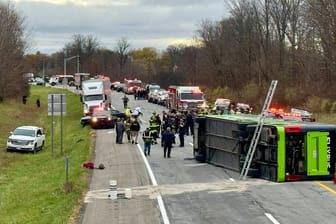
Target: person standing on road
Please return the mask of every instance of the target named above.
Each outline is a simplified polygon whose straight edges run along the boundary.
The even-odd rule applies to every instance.
[[[130,118],[131,116],[132,111],[131,110],[129,107],[130,106],[127,106],[124,112],[124,113],[126,117],[126,118]]]
[[[164,150],[163,148],[164,152],[164,158],[168,157],[169,159],[171,156],[171,150],[173,142],[174,136],[174,134],[172,132],[170,127],[168,127],[164,132],[162,135],[163,144]]]
[[[180,144],[179,146],[182,147],[184,147],[184,142],[185,128],[185,124],[183,120],[181,120],[179,125],[178,128],[177,132],[178,132]]]
[[[125,128],[127,139],[130,144],[131,141],[131,128],[130,130],[131,124],[131,118],[126,116],[125,124]]]
[[[123,101],[124,109],[128,108],[127,107],[127,106],[129,99],[126,95],[125,93],[122,99]]]
[[[186,117],[186,122],[185,127],[186,135],[189,135],[189,128],[190,130],[191,135],[194,135],[194,122],[193,113],[192,115],[191,111],[188,111]]]
[[[125,130],[125,126],[124,121],[120,118],[117,119],[116,128],[116,143],[118,144],[122,144],[123,136]]]
[[[138,118],[134,118],[131,123],[130,129],[131,133],[132,144],[138,144],[138,136],[140,129],[140,124],[138,120]]]
[[[145,131],[144,131],[142,136],[144,143],[144,152],[145,156],[150,156],[151,144],[152,142],[151,137],[152,139],[150,129],[148,126]]]
[[[157,140],[160,127],[161,121],[160,119],[160,125],[159,122],[157,120],[156,112],[154,111],[151,116],[149,121],[151,133],[152,135],[152,144],[156,144],[158,143]]]

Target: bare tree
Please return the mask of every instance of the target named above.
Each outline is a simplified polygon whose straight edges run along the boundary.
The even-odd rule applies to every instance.
[[[211,61],[213,65],[213,69],[215,70],[215,76],[209,76],[215,78],[217,85],[225,86],[226,85],[234,84],[234,80],[228,80],[232,74],[232,67],[229,63],[233,61],[229,59],[234,56],[233,51],[236,44],[233,40],[234,33],[232,29],[232,20],[224,20],[220,22],[213,22],[206,20],[201,23],[200,27],[197,31],[200,41],[203,45],[206,50]]]
[[[320,65],[320,71],[325,79],[322,79],[324,83],[332,83],[336,76],[336,2],[334,1],[323,0],[315,1],[311,0],[307,0],[308,8],[307,16],[309,19],[317,34],[316,38],[314,39],[319,40],[318,44],[320,53],[323,57],[324,63]],[[332,90],[329,85],[328,88],[324,88],[324,93],[328,90],[335,92],[335,90]]]
[[[285,69],[284,65],[285,67],[284,60],[285,62],[286,42],[286,33],[288,29],[289,19],[290,13],[289,4],[286,2],[292,0],[271,0],[270,3],[271,14],[276,30],[277,38],[278,42],[279,56],[279,70],[283,72]]]
[[[116,51],[119,64],[119,73],[118,75],[119,79],[122,75],[126,75],[124,74],[124,67],[126,64],[129,57],[130,44],[125,37],[122,37],[121,39],[117,41],[117,45],[115,49],[115,51]]]
[[[81,34],[74,34],[71,42],[67,43],[63,49],[63,56],[61,57],[65,58],[74,56],[78,55],[80,59],[80,70],[95,75],[100,72],[100,70],[98,66],[96,61],[93,56],[100,50],[100,44],[97,38],[94,37],[90,35],[85,36]],[[73,73],[75,73],[77,65],[76,63],[69,63],[69,71]]]
[[[6,5],[0,2],[0,53],[1,57],[0,64],[0,98],[2,99],[16,97],[19,95],[28,95],[28,86],[27,82],[21,81],[22,77],[23,69],[23,55],[27,45],[25,38],[24,20],[16,11],[13,5],[9,3]]]

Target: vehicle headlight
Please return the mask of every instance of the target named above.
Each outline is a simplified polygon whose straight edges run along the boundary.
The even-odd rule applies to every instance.
[[[108,117],[107,119],[109,120],[109,121],[113,119],[109,116]]]
[[[34,140],[29,140],[31,141],[27,141],[27,145],[33,145],[34,144]]]
[[[7,143],[12,143],[12,139],[9,138],[7,141]]]
[[[97,117],[93,117],[92,120],[92,122],[97,122],[98,121]]]

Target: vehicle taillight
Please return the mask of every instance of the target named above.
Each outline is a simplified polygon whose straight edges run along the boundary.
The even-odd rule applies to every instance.
[[[301,126],[285,126],[285,133],[298,133],[302,132]]]

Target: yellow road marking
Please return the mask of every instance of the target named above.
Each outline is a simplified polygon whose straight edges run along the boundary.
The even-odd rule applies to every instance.
[[[332,193],[336,195],[336,191],[335,190],[320,182],[316,182],[318,185]]]

